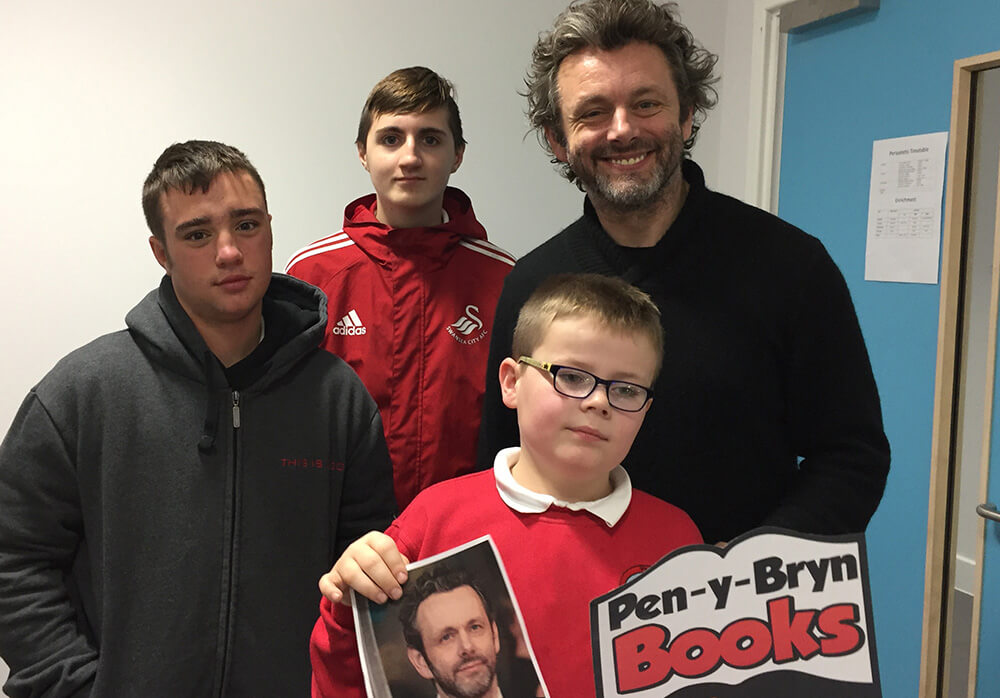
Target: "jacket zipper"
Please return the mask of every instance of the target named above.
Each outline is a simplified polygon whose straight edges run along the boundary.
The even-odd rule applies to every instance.
[[[241,424],[240,421],[240,417],[239,400],[240,396],[238,391],[233,391],[233,408],[232,406],[233,426],[234,430],[239,428]]]
[[[232,393],[232,463],[233,483],[228,555],[229,559],[228,571],[226,603],[222,673],[222,680],[220,684],[220,697],[225,695],[228,682],[228,667],[231,644],[230,638],[232,618],[232,600],[234,596],[235,560],[235,548],[239,481],[238,458],[238,430],[241,426],[240,403],[240,392],[235,390]]]

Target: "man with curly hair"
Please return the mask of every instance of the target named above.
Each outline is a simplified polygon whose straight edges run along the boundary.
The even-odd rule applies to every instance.
[[[770,214],[707,189],[701,169],[688,157],[700,124],[715,101],[715,56],[699,45],[679,19],[674,3],[655,4],[649,0],[590,0],[572,3],[538,39],[526,80],[529,119],[554,163],[586,194],[583,216],[519,261],[507,279],[496,310],[479,444],[479,463],[489,464],[498,449],[518,443],[517,424],[501,403],[497,367],[509,353],[514,322],[522,304],[543,279],[562,272],[591,272],[621,277],[646,291],[661,309],[666,346],[663,369],[654,387],[657,398],[624,463],[636,486],[680,506],[691,515],[707,541],[726,541],[759,525],[777,525],[800,531],[831,534],[864,530],[881,498],[889,465],[889,447],[883,429],[879,399],[865,345],[845,281],[821,242]]]

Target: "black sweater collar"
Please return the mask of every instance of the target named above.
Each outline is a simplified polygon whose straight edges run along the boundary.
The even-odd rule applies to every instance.
[[[619,276],[632,283],[639,283],[662,269],[683,245],[691,239],[707,192],[703,174],[699,166],[691,160],[685,159],[682,164],[682,175],[689,186],[688,195],[677,217],[658,242],[644,255],[628,255],[605,231],[589,198],[584,200],[584,213],[576,226],[579,236],[569,242],[584,272]]]

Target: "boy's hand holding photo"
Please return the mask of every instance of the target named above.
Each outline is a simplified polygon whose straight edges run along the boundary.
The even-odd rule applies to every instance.
[[[401,584],[406,582],[408,575],[406,570],[407,558],[400,553],[394,540],[385,534],[377,531],[371,531],[350,545],[334,565],[330,572],[322,576],[319,582],[319,588],[323,595],[332,602],[351,606],[348,589],[352,588],[358,593],[377,603],[384,603],[389,599],[398,600],[402,594]]]

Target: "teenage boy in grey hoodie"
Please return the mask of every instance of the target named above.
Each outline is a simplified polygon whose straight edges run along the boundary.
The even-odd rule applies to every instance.
[[[377,408],[354,373],[339,359],[319,348],[327,322],[325,297],[316,288],[271,271],[271,229],[263,182],[243,152],[218,142],[192,141],[167,147],[145,182],[143,200],[153,254],[166,272],[162,282],[126,316],[127,329],[100,338],[65,357],[26,397],[0,449],[0,653],[12,670],[4,689],[10,696],[305,695],[309,689],[308,641],[318,601],[315,579],[332,565],[346,545],[368,530],[387,526],[394,509],[391,471]]]

